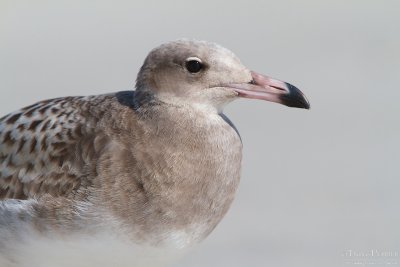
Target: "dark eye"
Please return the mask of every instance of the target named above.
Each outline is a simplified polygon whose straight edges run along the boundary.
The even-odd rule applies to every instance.
[[[191,59],[187,60],[185,65],[187,70],[192,73],[197,73],[203,68],[203,64],[198,60],[194,59]]]

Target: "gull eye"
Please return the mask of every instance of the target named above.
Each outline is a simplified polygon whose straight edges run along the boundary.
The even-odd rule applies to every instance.
[[[192,57],[194,58],[188,58],[186,61],[185,66],[187,70],[191,73],[197,73],[202,70],[203,66],[203,65],[200,60],[201,59],[196,58]]]

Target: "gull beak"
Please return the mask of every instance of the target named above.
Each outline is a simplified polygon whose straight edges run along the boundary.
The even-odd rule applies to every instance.
[[[305,96],[299,89],[292,85],[288,83],[274,79],[269,77],[252,71],[251,74],[253,79],[251,83],[237,84],[229,84],[225,86],[232,89],[238,93],[239,97],[258,99],[279,103],[290,107],[294,107],[308,109],[310,108],[310,104]]]

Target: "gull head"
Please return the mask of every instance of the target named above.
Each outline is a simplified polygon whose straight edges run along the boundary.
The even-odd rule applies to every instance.
[[[250,70],[241,63],[237,56],[229,50],[217,44],[204,41],[183,39],[163,44],[151,51],[146,58],[138,74],[136,85],[136,91],[145,90],[150,92],[161,101],[176,105],[201,105],[219,111],[228,103],[239,98],[259,99],[282,104],[286,106],[309,109],[309,102],[301,91],[291,84],[277,80]]]

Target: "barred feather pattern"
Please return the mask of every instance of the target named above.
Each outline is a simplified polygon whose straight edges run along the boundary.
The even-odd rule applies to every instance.
[[[81,187],[90,185],[90,180],[84,162],[90,160],[91,155],[85,154],[85,150],[83,144],[93,144],[90,139],[94,139],[92,132],[96,122],[88,120],[92,116],[86,116],[92,106],[106,98],[101,96],[92,97],[67,97],[42,101],[14,112],[0,119],[0,199],[23,199],[36,198],[46,194],[54,196],[67,196]]]

